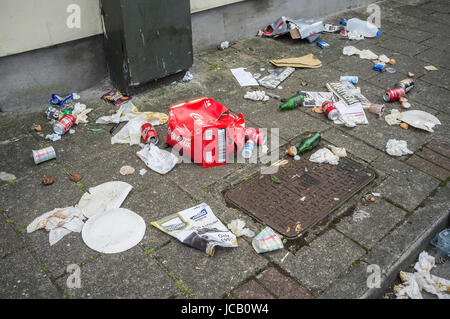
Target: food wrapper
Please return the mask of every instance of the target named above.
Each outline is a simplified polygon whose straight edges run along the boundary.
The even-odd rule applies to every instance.
[[[227,247],[238,247],[236,236],[226,228],[218,218],[213,213],[211,209],[205,202],[194,207],[182,211],[150,223],[162,231],[176,238],[184,244],[202,251],[213,257],[216,246]]]
[[[277,250],[283,248],[283,244],[281,239],[270,227],[266,227],[253,239],[252,244],[253,247],[257,253],[263,253]]]

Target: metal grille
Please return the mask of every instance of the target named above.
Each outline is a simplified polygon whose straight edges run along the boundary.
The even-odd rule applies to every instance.
[[[280,168],[275,175],[281,183],[274,182],[270,175],[259,175],[252,179],[242,183],[225,193],[226,200],[237,206],[286,237],[294,238],[323,219],[375,178],[375,172],[347,158],[341,158],[338,166],[309,162],[309,153],[297,162],[290,158],[288,164]]]

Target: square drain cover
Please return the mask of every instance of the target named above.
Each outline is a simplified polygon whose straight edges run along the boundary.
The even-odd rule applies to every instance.
[[[288,238],[295,238],[301,233],[318,223],[333,211],[374,179],[376,175],[373,171],[347,158],[341,158],[338,165],[320,164],[309,162],[309,154],[303,156],[298,162],[290,158],[289,163],[279,168],[278,172],[272,175],[266,174],[260,174],[254,178],[240,184],[225,193],[225,199]],[[274,175],[279,179],[271,180]]]

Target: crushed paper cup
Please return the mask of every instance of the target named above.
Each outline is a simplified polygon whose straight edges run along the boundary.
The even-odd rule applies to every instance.
[[[269,227],[267,227],[263,230],[253,239],[252,244],[253,247],[257,253],[263,253],[273,251],[284,248],[281,238]]]

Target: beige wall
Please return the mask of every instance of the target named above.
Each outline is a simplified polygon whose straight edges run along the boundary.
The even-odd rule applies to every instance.
[[[0,0],[0,57],[45,47],[78,39],[83,38],[102,33],[102,26],[99,8],[99,0]],[[196,12],[244,0],[191,0],[191,12]],[[66,11],[69,4],[78,4],[81,10],[81,23],[80,28],[69,28],[66,23],[67,19],[72,13]]]

